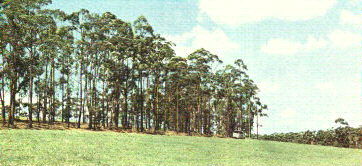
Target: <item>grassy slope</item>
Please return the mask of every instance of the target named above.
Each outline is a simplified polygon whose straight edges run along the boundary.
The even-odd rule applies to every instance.
[[[308,166],[312,165],[331,166],[329,165],[348,166],[361,165],[361,151],[356,149],[347,149],[331,147],[285,143],[251,140],[242,140],[198,137],[176,136],[167,136],[105,132],[45,130],[0,130],[0,165],[113,165],[244,165],[267,166],[276,165],[280,166],[285,165],[292,166],[303,165]]]

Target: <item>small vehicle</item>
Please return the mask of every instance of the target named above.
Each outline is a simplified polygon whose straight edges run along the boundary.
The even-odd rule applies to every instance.
[[[241,139],[245,139],[245,134],[241,131],[234,131],[232,135],[232,138]]]

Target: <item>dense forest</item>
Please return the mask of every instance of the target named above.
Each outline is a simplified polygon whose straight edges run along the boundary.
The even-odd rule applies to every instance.
[[[60,10],[52,10],[47,7],[51,0],[2,0],[0,14],[0,91],[2,126],[13,127],[17,120],[26,119],[30,129],[34,123],[46,123],[51,125],[58,121],[68,124],[76,123],[78,127],[86,123],[89,129],[135,129],[140,132],[169,130],[178,132],[195,133],[207,135],[218,134],[231,137],[234,131],[240,131],[250,135],[254,125],[260,116],[265,116],[266,105],[262,104],[257,94],[259,90],[247,73],[247,67],[241,59],[236,60],[233,65],[223,65],[218,56],[206,50],[201,48],[188,55],[175,55],[173,43],[155,32],[145,17],[141,16],[131,23],[127,22],[108,12],[102,14],[92,13],[85,9],[71,13],[66,13]]]

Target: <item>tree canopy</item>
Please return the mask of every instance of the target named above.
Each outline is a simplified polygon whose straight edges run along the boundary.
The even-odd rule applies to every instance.
[[[69,125],[75,121],[78,127],[83,123],[87,123],[89,129],[108,128],[112,129],[125,128],[133,128],[139,131],[145,131],[172,130],[177,132],[194,133],[209,135],[216,134],[231,136],[234,131],[240,131],[251,134],[254,123],[258,123],[258,116],[265,116],[266,105],[262,104],[258,95],[258,88],[247,73],[247,67],[241,59],[236,60],[234,64],[229,64],[222,68],[215,68],[215,64],[223,63],[218,56],[202,48],[196,50],[189,55],[176,56],[173,48],[174,44],[156,32],[145,17],[141,16],[132,23],[127,22],[108,12],[101,14],[92,13],[85,9],[71,13],[66,13],[60,10],[49,10],[44,7],[52,1],[48,0],[16,0],[8,1],[1,1],[0,20],[0,61],[2,65],[0,72],[0,95],[3,126],[11,127],[16,125],[16,119],[27,118],[30,128],[34,122],[52,124],[56,121],[62,121]]]

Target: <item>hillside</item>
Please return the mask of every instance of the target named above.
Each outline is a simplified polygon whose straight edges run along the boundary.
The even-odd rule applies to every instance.
[[[226,138],[202,137],[152,135],[129,133],[105,132],[95,132],[79,130],[0,130],[0,165],[248,165],[267,166],[274,165],[291,165],[306,166],[313,165],[328,166],[332,165],[347,166],[360,165],[361,161],[361,150],[309,145],[253,140],[239,140]]]

